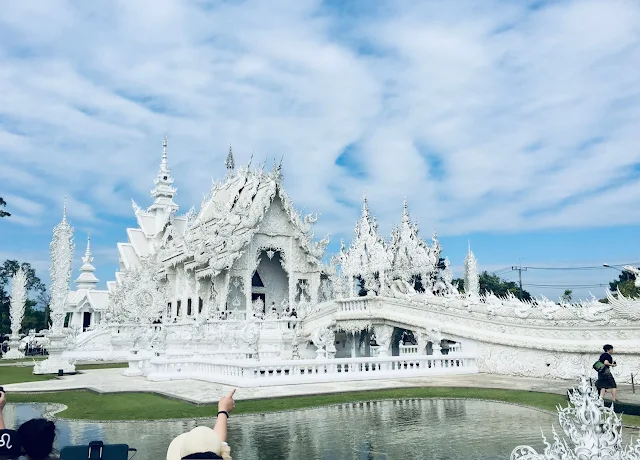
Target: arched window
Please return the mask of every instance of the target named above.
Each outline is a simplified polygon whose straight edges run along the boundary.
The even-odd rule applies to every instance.
[[[199,298],[198,305],[198,314],[201,314],[203,309],[203,299],[201,298]]]
[[[192,314],[192,300],[190,297],[187,301],[187,316],[191,316]]]

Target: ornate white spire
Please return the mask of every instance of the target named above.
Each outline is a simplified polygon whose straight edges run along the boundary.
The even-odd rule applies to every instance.
[[[427,274],[431,273],[435,268],[436,261],[429,246],[419,237],[419,230],[417,225],[412,223],[409,212],[406,197],[403,204],[402,222],[400,226],[393,228],[391,235],[391,243],[389,246],[389,258],[392,264],[392,273],[394,278],[401,279],[411,283],[412,277],[420,276],[425,285],[427,278]]]
[[[391,264],[388,256],[385,241],[377,234],[377,224],[374,218],[370,215],[366,193],[363,197],[362,215],[359,221],[356,225],[354,238],[344,256],[341,266],[342,273],[346,276],[359,276],[363,277],[386,271],[390,268]]]
[[[154,203],[148,209],[149,212],[156,210],[164,210],[170,212],[174,212],[179,209],[178,205],[173,201],[173,197],[177,194],[177,189],[172,186],[174,180],[171,175],[167,160],[167,137],[165,134],[162,146],[163,148],[162,157],[158,174],[154,182],[155,188],[150,192],[154,199]]]
[[[403,209],[402,220],[403,224],[410,224],[410,217],[408,207],[408,203],[406,197],[404,199],[403,205]]]
[[[471,249],[469,241],[468,253],[464,263],[464,267],[465,271],[464,276],[464,281],[465,293],[470,296],[478,297],[480,293],[479,282],[479,278],[477,266],[477,261]]]
[[[90,243],[91,238],[89,233],[87,240],[87,246],[84,257],[82,258],[83,264],[80,269],[80,275],[75,281],[77,289],[86,289],[90,290],[95,288],[99,281],[94,274],[95,268],[92,264],[93,260],[94,260],[91,254]]]
[[[54,227],[53,234],[53,238],[50,245],[51,259],[50,276],[51,284],[50,286],[51,298],[50,312],[52,325],[51,330],[55,334],[61,331],[64,325],[64,320],[66,312],[66,306],[69,289],[69,282],[71,277],[74,251],[73,234],[73,229],[66,220],[66,206],[62,221]]]
[[[12,337],[18,337],[24,315],[27,290],[26,286],[27,282],[27,276],[21,266],[12,279],[12,284],[10,308],[11,329]]]
[[[227,173],[229,177],[233,175],[234,174],[235,164],[231,145],[230,145],[228,154],[226,159],[225,164],[227,171]]]

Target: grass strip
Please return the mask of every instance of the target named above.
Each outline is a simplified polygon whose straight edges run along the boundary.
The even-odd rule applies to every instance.
[[[93,420],[152,420],[209,417],[216,416],[217,404],[196,405],[150,393],[117,393],[101,394],[86,390],[39,393],[11,393],[7,400],[12,403],[60,403],[66,405],[68,409],[58,414],[62,418]],[[391,389],[303,396],[293,396],[256,400],[238,401],[233,414],[247,414],[311,408],[325,405],[360,402],[385,399],[448,398],[461,398],[490,400],[518,404],[555,412],[557,405],[566,406],[567,400],[565,396],[555,394],[515,390],[468,388],[453,388],[423,387],[421,388]],[[624,416],[625,424],[640,426],[640,416]]]
[[[98,369],[121,368],[127,368],[129,363],[93,363],[91,364],[82,364],[76,365],[76,370],[80,371],[94,369]]]
[[[15,383],[32,382],[49,380],[56,377],[52,375],[37,375],[33,374],[33,366],[2,366],[0,369],[0,386]]]
[[[0,386],[14,383],[33,382],[49,380],[57,377],[54,375],[37,375],[33,374],[33,366],[0,366]],[[128,367],[128,363],[98,363],[94,364],[82,364],[76,366],[76,370],[81,372],[85,370],[95,369],[124,368]]]

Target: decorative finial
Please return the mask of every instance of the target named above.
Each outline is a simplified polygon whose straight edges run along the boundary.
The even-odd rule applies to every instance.
[[[63,206],[63,221],[66,222],[67,220],[67,196],[65,193],[64,197]]]
[[[409,223],[410,219],[409,217],[408,204],[406,197],[404,198],[403,207],[403,212],[402,219],[404,223]]]
[[[235,164],[231,145],[230,145],[228,154],[225,163],[228,173],[232,173],[235,168]]]
[[[87,245],[85,253],[85,255],[82,259],[85,265],[86,264],[90,264],[93,260],[93,258],[91,254],[90,244],[91,238],[90,233],[88,233],[87,240]]]
[[[363,197],[362,216],[364,217],[368,217],[369,213],[367,195],[365,190],[363,193]]]
[[[163,153],[162,157],[166,162],[167,156],[167,147],[168,143],[167,140],[167,136],[165,132],[164,136],[163,141],[162,147],[163,145]]]

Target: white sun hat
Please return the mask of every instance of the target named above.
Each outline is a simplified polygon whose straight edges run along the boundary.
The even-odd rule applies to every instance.
[[[210,427],[200,426],[188,432],[180,435],[173,440],[169,446],[166,459],[169,460],[181,460],[185,457],[195,454],[202,453],[213,453],[218,455],[218,458],[232,458],[224,454],[228,454],[230,450],[227,444],[221,441],[219,436]],[[202,458],[217,458],[210,456],[206,457],[202,455]]]

